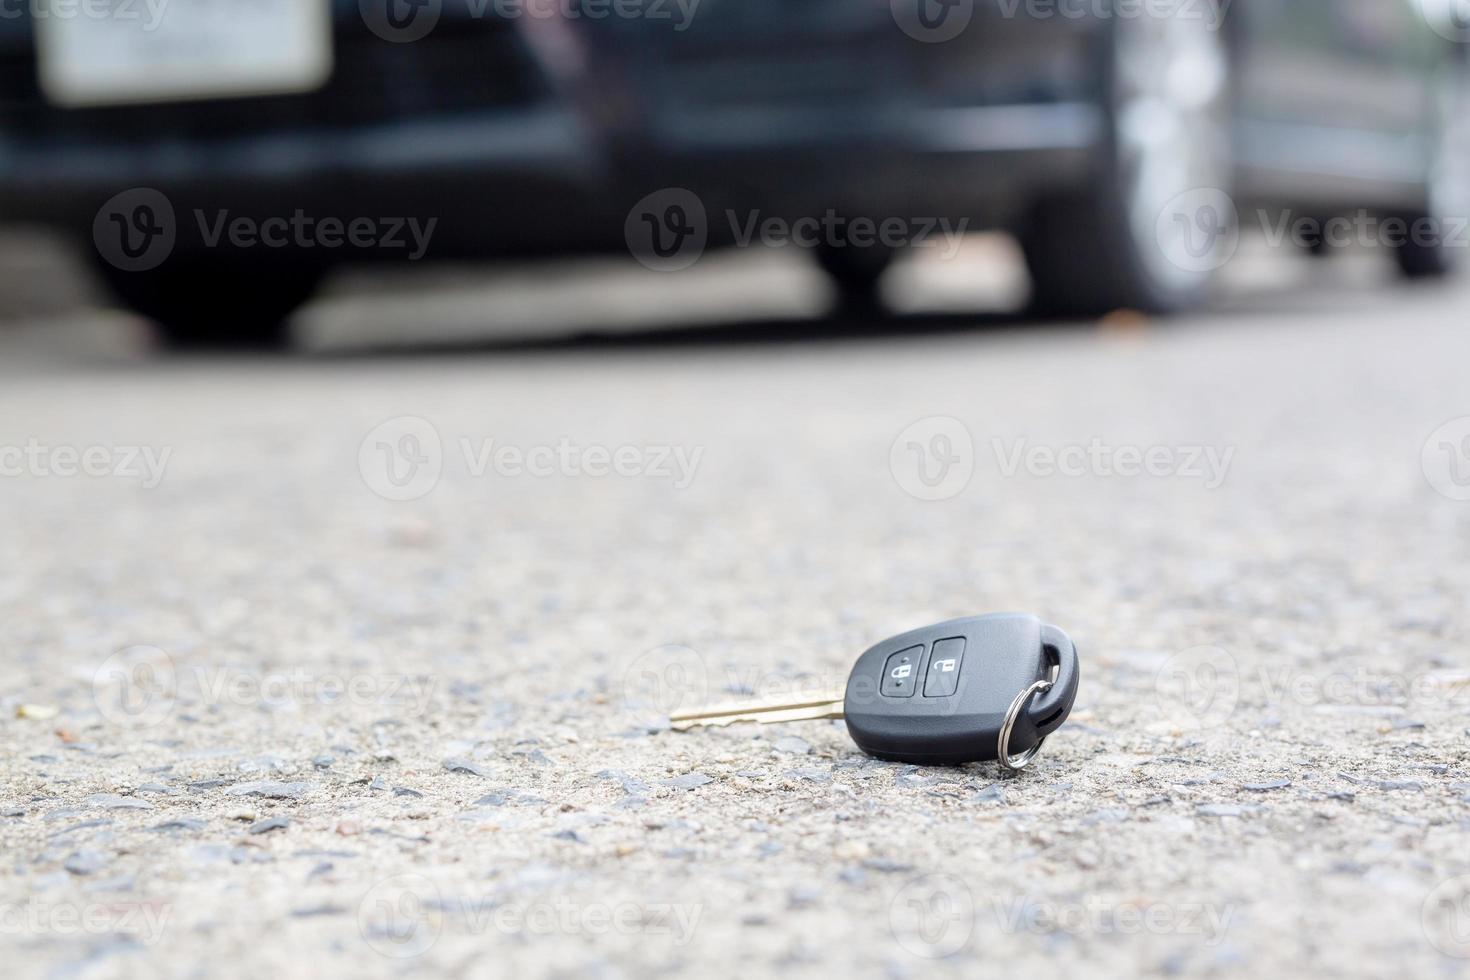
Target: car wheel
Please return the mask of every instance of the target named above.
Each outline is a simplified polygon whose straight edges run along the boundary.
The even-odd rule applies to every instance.
[[[1457,269],[1466,246],[1466,220],[1470,215],[1470,203],[1465,192],[1466,182],[1470,180],[1470,120],[1466,120],[1465,73],[1458,66],[1448,71],[1437,91],[1435,128],[1428,136],[1432,142],[1431,165],[1425,181],[1425,204],[1423,208],[1404,216],[1410,230],[1408,240],[1394,248],[1394,255],[1403,277],[1414,280],[1444,277]],[[1416,226],[1429,234],[1414,234]]]
[[[281,349],[290,345],[289,316],[312,296],[326,273],[319,265],[281,260],[256,261],[235,257],[174,257],[160,267],[146,271],[124,271],[100,262],[101,274],[115,297],[129,308],[153,322],[163,342],[175,349]]]
[[[1104,131],[1102,164],[1086,187],[1042,199],[1034,205],[1018,235],[1032,276],[1032,307],[1047,314],[1098,315],[1124,307],[1163,314],[1201,304],[1214,271],[1227,259],[1228,234],[1239,234],[1228,192],[1232,172],[1229,141],[1230,61],[1225,34],[1177,3],[1172,16],[1112,17],[1101,27]]]
[[[882,276],[895,258],[895,249],[880,244],[862,247],[850,245],[829,245],[820,246],[816,251],[817,262],[837,289],[839,306],[844,312],[871,313],[882,309],[880,287]]]

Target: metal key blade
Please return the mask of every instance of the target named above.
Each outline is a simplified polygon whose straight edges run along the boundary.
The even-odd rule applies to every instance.
[[[670,725],[672,729],[681,731],[699,727],[724,726],[739,722],[769,724],[810,720],[840,719],[844,718],[844,699],[842,695],[832,696],[817,696],[800,700],[778,699],[735,702],[674,712],[670,717]]]

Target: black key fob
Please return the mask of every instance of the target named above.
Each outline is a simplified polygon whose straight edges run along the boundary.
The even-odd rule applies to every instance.
[[[1043,740],[1066,720],[1077,694],[1079,671],[1076,647],[1065,632],[1030,615],[1005,613],[957,619],[907,632],[880,642],[861,655],[848,678],[843,708],[849,735],[865,753],[881,758],[923,765],[954,765],[968,762],[999,760],[1006,769],[1018,769],[1028,761]],[[1006,736],[1006,751],[999,748],[1003,732]]]

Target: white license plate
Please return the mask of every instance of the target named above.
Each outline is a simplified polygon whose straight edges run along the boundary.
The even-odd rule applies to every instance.
[[[76,106],[174,101],[204,98],[278,94],[313,90],[326,82],[332,67],[331,11],[327,0],[44,0],[35,5],[40,82],[47,97],[59,105]]]

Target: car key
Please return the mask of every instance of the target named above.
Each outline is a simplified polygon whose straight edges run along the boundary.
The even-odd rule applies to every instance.
[[[1030,615],[1005,613],[957,619],[906,632],[877,643],[859,656],[842,694],[796,701],[740,703],[677,712],[670,717],[671,727],[677,730],[742,722],[773,723],[804,720],[845,719],[850,736],[864,752],[876,757],[922,765],[946,765],[995,760],[1007,771],[1018,772],[1035,757],[1047,737],[1064,723],[1076,699],[1079,675],[1077,649],[1065,632]]]

